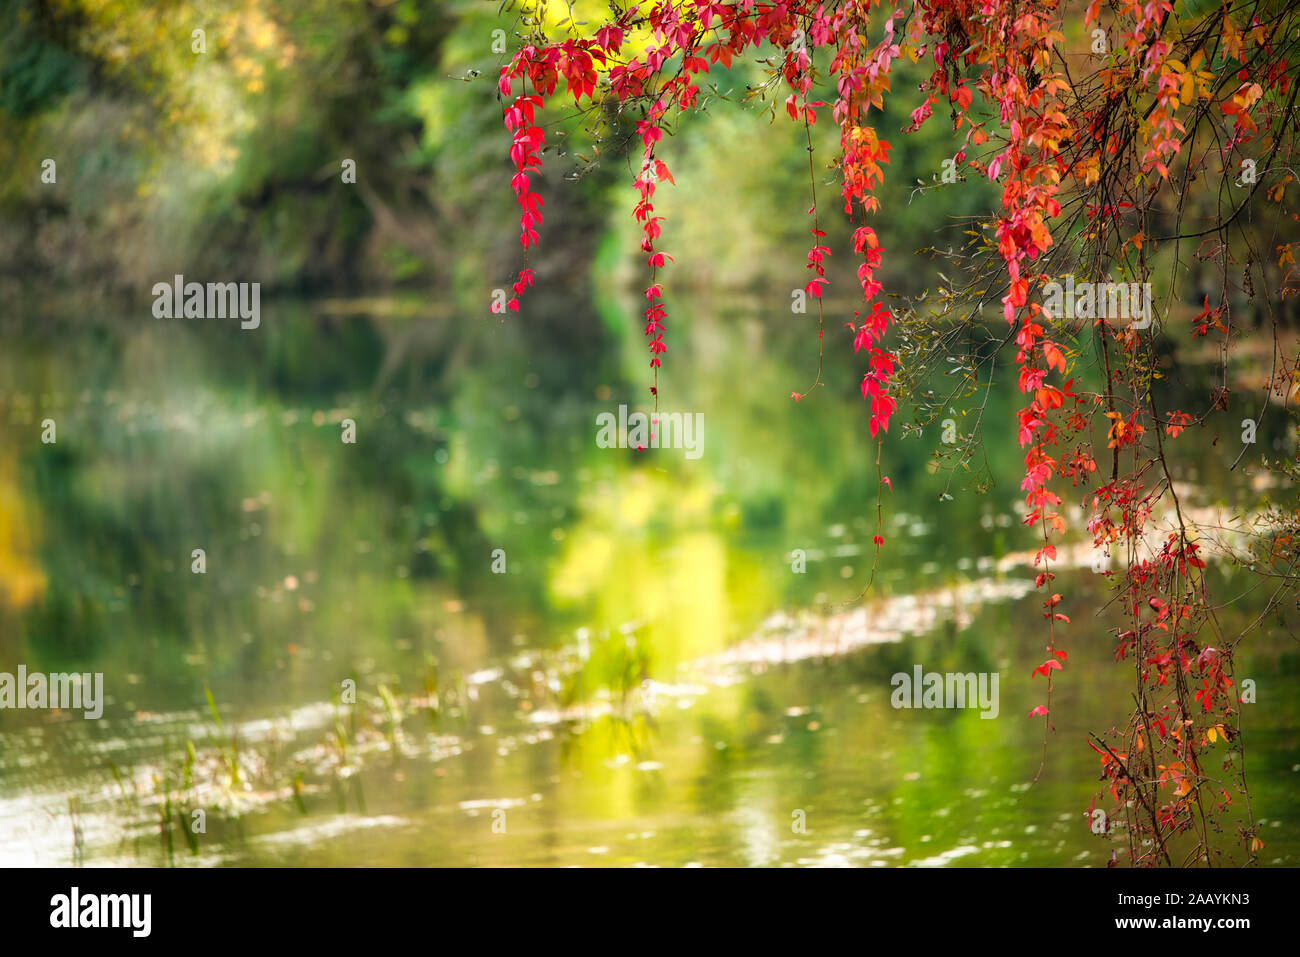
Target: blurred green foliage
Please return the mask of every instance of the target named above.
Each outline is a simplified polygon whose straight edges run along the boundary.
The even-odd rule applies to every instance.
[[[0,247],[14,270],[102,288],[135,290],[169,272],[233,273],[287,290],[417,284],[464,308],[482,309],[488,290],[505,282],[518,257],[504,131],[495,84],[501,30],[514,44],[515,12],[472,0],[398,0],[384,4],[309,0],[152,3],[141,0],[18,0],[4,10],[0,69]],[[677,285],[732,289],[758,282],[799,284],[810,174],[802,127],[758,115],[765,104],[744,98],[744,88],[763,79],[757,66],[739,64],[710,78],[717,88],[704,114],[682,119],[682,134],[664,150],[681,184],[661,195],[668,244],[678,253]],[[611,227],[621,239],[633,234],[631,179],[623,117],[577,115],[556,96],[547,116],[550,150],[543,190],[548,209],[539,270],[583,281],[600,235]],[[913,196],[918,181],[931,187],[957,140],[937,119],[916,135],[895,137],[891,176],[881,194],[890,225],[910,236],[933,237],[988,204],[988,190],[964,184]],[[816,189],[838,251],[847,249],[848,223],[837,214],[834,125],[817,125]],[[899,291],[918,292],[907,249],[884,267]],[[904,126],[911,105],[899,97],[880,123],[885,130]],[[41,162],[50,157],[59,164],[56,184],[41,183]],[[345,184],[340,176],[344,158],[356,161],[357,183]],[[620,260],[626,271],[637,263],[633,241]],[[834,263],[852,290],[852,262]],[[198,29],[206,52],[194,53]]]

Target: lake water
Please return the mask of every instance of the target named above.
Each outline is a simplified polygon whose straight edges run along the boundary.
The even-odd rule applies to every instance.
[[[648,411],[644,347],[599,316],[566,323],[454,317],[420,300],[384,299],[264,303],[261,329],[241,333],[233,323],[151,319],[147,305],[78,310],[24,299],[0,327],[0,672],[103,672],[107,704],[98,722],[67,712],[0,711],[0,863],[7,865],[597,865],[1102,866],[1124,838],[1091,834],[1086,814],[1100,770],[1085,737],[1124,721],[1132,670],[1114,660],[1105,578],[1086,565],[1061,571],[1070,657],[1052,698],[1056,726],[1041,773],[1043,723],[1025,716],[1041,700],[1042,598],[1032,593],[1032,542],[1019,525],[1011,379],[989,399],[984,451],[953,479],[936,463],[938,428],[888,437],[883,458],[885,547],[875,559],[877,468],[851,366],[829,368],[827,387],[794,404],[816,372],[816,339],[751,314],[681,321],[660,389],[662,410],[702,415],[701,451],[600,449],[595,417],[623,405]],[[1300,661],[1291,629],[1279,618],[1242,645],[1237,674],[1258,679],[1258,704],[1243,705],[1254,816],[1264,822],[1262,864],[1300,864],[1294,793],[1300,777]],[[892,708],[890,677],[920,665],[928,672],[998,672],[999,712]],[[1229,467],[1235,454],[1193,435],[1179,451],[1190,507],[1250,509],[1265,493]],[[1259,613],[1250,594],[1222,609],[1226,629]],[[1246,591],[1242,574],[1215,568],[1220,595]],[[983,495],[973,491],[983,455],[1000,481]]]

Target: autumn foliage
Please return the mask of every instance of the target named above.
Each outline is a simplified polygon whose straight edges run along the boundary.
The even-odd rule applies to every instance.
[[[1239,737],[1240,717],[1232,670],[1235,637],[1219,628],[1206,582],[1206,549],[1181,507],[1165,448],[1226,399],[1211,395],[1201,409],[1167,408],[1151,330],[1109,315],[1074,320],[1092,338],[1106,386],[1088,393],[1079,384],[1080,350],[1042,300],[1042,285],[1067,271],[1095,280],[1118,270],[1129,282],[1148,283],[1155,255],[1192,246],[1200,263],[1223,271],[1219,293],[1196,298],[1200,314],[1176,336],[1234,338],[1231,305],[1239,281],[1270,302],[1294,292],[1291,243],[1252,253],[1241,279],[1228,272],[1260,234],[1247,210],[1267,204],[1271,224],[1296,221],[1284,202],[1296,137],[1297,11],[1285,2],[1174,4],[1165,0],[1079,4],[1016,0],[848,0],[836,3],[665,0],[613,9],[606,22],[562,38],[527,32],[499,75],[524,257],[507,307],[514,312],[533,281],[527,254],[542,239],[543,203],[534,186],[546,144],[540,113],[556,100],[586,109],[612,103],[635,114],[633,204],[646,266],[644,329],[655,377],[672,341],[662,293],[672,259],[660,247],[665,225],[655,206],[656,192],[674,179],[658,152],[677,115],[695,109],[708,74],[749,56],[769,63],[768,90],[794,125],[836,124],[840,136],[835,162],[841,212],[850,219],[862,303],[849,324],[852,350],[861,359],[867,435],[884,440],[899,408],[894,386],[901,359],[889,344],[897,310],[884,307],[876,189],[891,172],[889,135],[906,135],[930,123],[949,123],[961,144],[953,158],[962,173],[995,183],[1001,199],[983,224],[982,257],[964,296],[965,307],[999,304],[1023,402],[1011,426],[1024,453],[1025,522],[1038,536],[1036,584],[1043,594],[1045,652],[1032,673],[1044,681],[1042,702],[1030,712],[1051,732],[1053,682],[1068,675],[1071,620],[1056,583],[1067,526],[1065,490],[1081,491],[1093,547],[1121,560],[1114,579],[1128,624],[1115,632],[1115,658],[1135,669],[1137,695],[1129,719],[1089,740],[1132,864],[1216,863],[1219,857],[1253,859],[1259,848],[1240,760],[1230,766],[1213,749]],[[1295,514],[1279,512],[1253,542],[1261,570],[1293,586]],[[823,336],[827,246],[811,162],[807,296],[816,301]],[[1268,386],[1287,408],[1294,398],[1295,358],[1276,351]],[[908,96],[911,124],[900,132],[877,129],[885,98]],[[901,59],[930,70],[921,89],[891,90],[891,75]],[[1232,200],[1208,209],[1187,202],[1189,184],[1218,195],[1232,182]],[[1247,806],[1224,850],[1212,836],[1236,801]],[[1172,287],[1156,311],[1161,323],[1177,298]],[[1274,288],[1255,290],[1252,267]],[[1246,160],[1255,179],[1239,184]]]

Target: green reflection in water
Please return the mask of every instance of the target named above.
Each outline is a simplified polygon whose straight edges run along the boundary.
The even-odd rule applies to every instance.
[[[129,321],[61,325],[7,340],[0,363],[0,567],[5,583],[0,670],[103,670],[111,701],[101,723],[0,712],[0,830],[9,863],[55,862],[84,861],[351,864],[1103,864],[1112,845],[1085,826],[1097,768],[1082,738],[1119,718],[1129,673],[1111,663],[1106,619],[1076,621],[1068,676],[1053,699],[1059,727],[1037,786],[1041,725],[1022,718],[1037,700],[1026,666],[1040,648],[1036,597],[997,599],[997,587],[1030,574],[992,561],[1029,546],[1013,511],[1013,487],[935,505],[948,480],[930,468],[929,433],[888,445],[887,547],[864,622],[898,641],[863,641],[840,655],[794,653],[826,626],[860,592],[872,563],[876,474],[853,389],[788,401],[805,374],[806,341],[746,315],[698,322],[661,390],[665,410],[704,414],[704,456],[597,448],[595,415],[638,402],[641,357],[624,359],[623,344],[538,343],[522,324],[456,322],[402,302],[278,304],[255,338],[225,328]],[[1291,791],[1298,762],[1296,657],[1281,620],[1251,643],[1240,673],[1267,676],[1265,705],[1247,713],[1257,814],[1267,819],[1265,863],[1296,863]],[[919,663],[930,671],[999,671],[1001,717],[982,721],[974,711],[896,711],[889,706],[889,676]],[[1208,500],[1249,501],[1207,441],[1184,453]],[[1100,605],[1099,580],[1086,571],[1062,575],[1079,609]],[[986,452],[999,474],[1016,474],[1014,437],[988,433]],[[719,655],[758,633],[777,651],[737,665]],[[988,418],[1009,421],[1013,398],[993,393]],[[192,810],[207,810],[207,833],[183,837]],[[1225,610],[1225,628],[1250,620],[1250,600]],[[957,599],[956,585],[981,580],[983,598]],[[57,420],[58,443],[40,444],[39,422]],[[224,730],[207,714],[203,688],[211,686]],[[357,706],[339,704],[345,679],[357,682]],[[342,420],[357,423],[357,444],[340,442]],[[206,575],[191,573],[193,548],[205,550]],[[1223,594],[1242,590],[1225,572]]]

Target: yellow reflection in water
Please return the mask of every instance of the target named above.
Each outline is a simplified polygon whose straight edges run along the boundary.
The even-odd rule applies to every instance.
[[[611,488],[589,494],[581,504],[582,518],[566,538],[566,550],[551,574],[551,594],[556,604],[583,607],[595,631],[635,632],[639,641],[649,641],[655,678],[669,681],[675,665],[722,650],[732,615],[727,587],[727,554],[720,536],[711,526],[715,489],[710,481],[672,476],[657,470],[637,470],[620,475]]]
[[[44,595],[46,581],[43,570],[31,560],[36,537],[30,521],[31,511],[24,501],[15,479],[13,462],[0,459],[0,601],[6,601],[15,608],[23,607]]]

